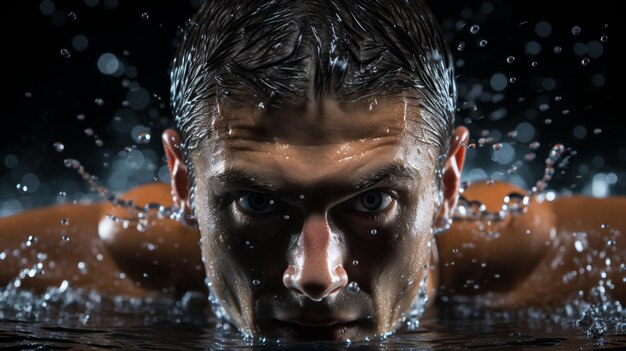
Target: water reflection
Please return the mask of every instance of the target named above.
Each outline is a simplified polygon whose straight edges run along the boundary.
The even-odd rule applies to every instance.
[[[364,343],[335,343],[297,344],[245,339],[233,327],[217,327],[216,321],[211,315],[204,299],[190,295],[178,300],[143,301],[119,297],[113,300],[61,286],[38,297],[24,292],[0,295],[0,316],[0,348],[21,348],[54,349],[77,348],[144,350],[229,350],[238,349],[275,350],[410,350],[493,349],[519,350],[524,349],[589,349],[601,347],[612,348],[626,347],[626,340],[623,336],[626,331],[626,313],[617,303],[604,310],[593,304],[571,304],[550,314],[532,309],[512,312],[483,311],[465,303],[445,308],[436,307],[428,308],[417,329],[410,331],[404,330],[383,340],[374,340]]]

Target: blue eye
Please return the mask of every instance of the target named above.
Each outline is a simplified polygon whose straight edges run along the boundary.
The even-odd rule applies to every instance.
[[[360,195],[356,205],[356,210],[363,212],[374,212],[383,210],[389,207],[392,201],[392,197],[386,193],[379,191],[373,190],[364,193]]]
[[[276,207],[275,202],[269,195],[263,193],[255,192],[245,192],[240,195],[238,200],[238,204],[246,211],[254,214],[258,214],[269,213],[275,211]]]

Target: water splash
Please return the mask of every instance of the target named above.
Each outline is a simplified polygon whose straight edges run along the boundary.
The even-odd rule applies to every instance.
[[[414,300],[408,314],[406,316],[404,321],[408,330],[413,331],[418,329],[420,325],[420,318],[424,312],[429,299],[428,294],[426,289],[427,285],[428,274],[424,274],[424,277],[421,281],[419,286],[417,295]]]
[[[118,207],[129,209],[133,217],[127,218],[119,217],[108,214],[107,217],[116,222],[121,223],[124,228],[128,228],[131,224],[136,226],[139,231],[145,231],[149,226],[152,218],[165,219],[170,219],[180,221],[183,219],[183,212],[178,206],[165,206],[158,203],[148,203],[142,206],[136,204],[131,200],[124,200],[120,198],[98,182],[98,178],[88,173],[77,159],[64,159],[64,165],[68,168],[76,170],[83,179],[88,182],[92,189],[94,191],[107,201]]]
[[[510,215],[522,213],[526,207],[530,204],[531,197],[543,192],[554,175],[558,163],[561,159],[566,151],[565,147],[561,144],[556,144],[549,153],[545,161],[546,165],[543,178],[541,179],[525,194],[514,192],[505,196],[501,209],[496,212],[490,212],[486,210],[486,206],[478,201],[470,200],[462,195],[459,196],[458,205],[452,218],[454,220],[461,220],[468,219],[473,220],[498,222],[503,220]],[[461,185],[461,194],[470,184],[466,182]]]

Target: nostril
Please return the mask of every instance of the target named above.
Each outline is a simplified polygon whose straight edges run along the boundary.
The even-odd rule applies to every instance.
[[[302,293],[311,299],[315,301],[320,301],[325,297],[329,295],[328,286],[324,284],[314,283],[306,283],[302,285],[298,290]]]

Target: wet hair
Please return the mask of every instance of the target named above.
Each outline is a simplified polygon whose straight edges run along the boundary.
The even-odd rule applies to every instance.
[[[430,9],[420,0],[207,0],[188,24],[174,61],[171,73],[171,101],[177,127],[181,133],[186,157],[211,131],[210,116],[216,112],[219,99],[262,102],[269,108],[278,108],[282,105],[293,105],[328,97],[347,103],[393,95],[403,95],[419,107],[420,115],[413,118],[423,129],[421,141],[433,146],[442,154],[447,153],[452,132],[456,98],[452,58],[439,26]]]

